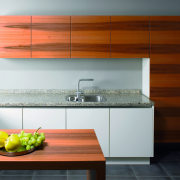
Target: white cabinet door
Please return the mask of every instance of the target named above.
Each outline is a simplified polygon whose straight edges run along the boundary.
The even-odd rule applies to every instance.
[[[110,156],[113,157],[149,157],[153,156],[153,134],[154,130],[153,125],[154,127],[153,118],[153,109],[151,108],[113,108],[115,109],[110,109]]]
[[[63,108],[24,108],[23,111],[23,129],[36,129],[40,127],[42,127],[42,129],[65,129],[65,109]]]
[[[0,108],[0,129],[22,129],[22,108]]]
[[[109,157],[109,109],[107,108],[77,108],[69,109],[68,107],[67,112],[67,129],[95,129],[96,134],[98,138],[100,144],[105,157]]]

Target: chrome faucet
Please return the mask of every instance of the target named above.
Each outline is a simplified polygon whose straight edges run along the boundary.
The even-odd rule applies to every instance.
[[[77,100],[78,102],[80,99],[80,97],[82,93],[80,90],[80,82],[83,81],[94,81],[94,79],[79,79],[77,87],[77,93],[76,91],[77,97],[76,96]]]

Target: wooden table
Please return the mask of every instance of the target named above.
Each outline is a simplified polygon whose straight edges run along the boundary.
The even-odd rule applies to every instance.
[[[62,169],[67,170],[65,169],[73,170],[71,169],[77,170],[84,169],[88,170],[87,173],[87,179],[89,180],[93,179],[94,180],[105,180],[105,159],[96,136],[94,130],[40,130],[40,132],[44,132],[46,137],[43,148],[26,155],[22,156],[12,157],[0,156],[0,169],[7,170],[11,169],[18,170],[58,170]],[[17,133],[22,130],[5,130],[8,134],[13,133]],[[34,132],[34,130],[23,130],[26,132]]]

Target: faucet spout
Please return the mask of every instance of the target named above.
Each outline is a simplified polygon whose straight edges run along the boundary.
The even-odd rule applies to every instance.
[[[94,79],[89,79],[91,78],[87,79],[79,79],[77,87],[77,93],[76,91],[77,97],[77,101],[79,101],[80,97],[80,96],[82,93],[80,90],[80,82],[83,81],[94,81]]]

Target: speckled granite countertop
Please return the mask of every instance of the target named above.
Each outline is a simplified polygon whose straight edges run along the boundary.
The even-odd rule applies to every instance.
[[[106,100],[105,102],[70,102],[66,101],[66,96],[75,94],[75,90],[0,90],[0,107],[151,107],[154,103],[147,97],[143,95],[142,95],[140,90],[85,90],[84,93],[87,94],[96,94],[104,96]]]

